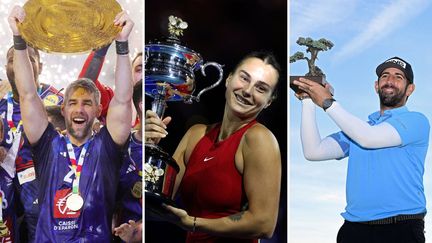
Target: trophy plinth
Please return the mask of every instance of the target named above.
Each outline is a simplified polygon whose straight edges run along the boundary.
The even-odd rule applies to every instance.
[[[144,170],[145,174],[144,179],[145,181],[146,219],[157,221],[165,219],[173,216],[160,206],[162,203],[174,206],[175,204],[171,197],[173,192],[176,176],[179,171],[179,167],[174,159],[161,149],[159,146],[151,144],[145,144],[145,159]]]
[[[301,93],[301,90],[299,90],[298,86],[293,84],[294,79],[295,80],[299,80],[299,78],[303,78],[308,79],[312,81],[316,82],[324,86],[326,83],[326,81],[325,76],[290,76],[290,87],[296,94]]]
[[[162,119],[168,102],[181,101],[189,104],[195,101],[199,102],[202,94],[207,91],[214,88],[222,81],[223,75],[222,65],[214,62],[204,62],[200,54],[180,44],[179,36],[183,34],[183,30],[187,28],[187,23],[176,17],[170,15],[169,20],[169,28],[170,36],[162,41],[155,41],[151,42],[145,46],[145,56],[144,60],[145,68],[145,94],[153,98],[152,109]],[[145,143],[145,172],[146,220],[155,221],[164,221],[176,216],[164,209],[161,205],[162,203],[174,206],[176,205],[172,199],[174,183],[179,170],[179,168],[175,160],[168,155],[163,149],[153,144]],[[195,96],[194,93],[196,85],[195,72],[201,70],[202,76],[206,76],[205,69],[209,66],[214,66],[219,72],[219,77],[217,81],[211,85],[203,89]]]

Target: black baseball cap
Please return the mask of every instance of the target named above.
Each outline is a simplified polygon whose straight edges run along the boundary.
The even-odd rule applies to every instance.
[[[378,77],[379,78],[384,70],[388,68],[396,68],[402,71],[407,79],[410,83],[413,83],[414,75],[410,64],[404,60],[398,57],[393,57],[389,59],[388,59],[379,65],[376,69],[376,73]]]

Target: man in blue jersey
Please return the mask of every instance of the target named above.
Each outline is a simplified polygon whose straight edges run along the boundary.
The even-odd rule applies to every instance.
[[[142,140],[142,109],[143,105],[142,100],[142,79],[134,85],[133,100],[134,105],[137,112],[140,123],[137,130],[132,132],[128,148],[128,153],[124,155],[123,164],[120,173],[120,180],[118,192],[118,196],[120,200],[120,206],[118,212],[118,222],[115,224],[120,226],[115,229],[115,233],[121,237],[124,241],[129,242],[134,241],[131,239],[136,239],[136,241],[141,241],[142,223],[142,154],[143,149]],[[127,239],[123,238],[125,230],[131,227],[135,229]]]
[[[21,234],[20,241],[33,242],[39,211],[37,196],[38,196],[38,187],[31,152],[30,144],[21,135],[23,130],[22,125],[18,90],[17,92],[15,81],[15,74],[13,68],[13,60],[14,50],[13,46],[7,51],[6,60],[7,58],[6,71],[11,90],[7,95],[0,100],[0,115],[4,126],[3,135],[5,139],[0,144],[1,148],[8,151],[8,156],[4,159],[10,162],[15,162],[16,173],[14,173],[14,182],[18,195],[15,196],[20,199],[24,212],[23,223],[19,225]],[[50,85],[39,83],[38,78],[42,70],[42,66],[39,53],[36,49],[30,47],[27,49],[33,70],[34,80],[37,87],[38,93],[45,106],[61,105],[63,97],[58,90]]]
[[[410,111],[405,107],[408,98],[415,89],[413,72],[410,64],[399,57],[393,57],[383,62],[376,68],[377,80],[374,85],[380,99],[380,110],[370,115],[368,122],[364,122],[345,111],[339,103],[334,100],[329,90],[329,86],[324,87],[307,79],[301,79],[294,82],[304,93],[296,94],[303,102],[301,136],[304,154],[308,160],[317,160],[340,159],[349,156],[346,190],[347,205],[343,214],[345,221],[337,236],[337,242],[346,243],[393,242],[391,243],[425,242],[424,229],[424,217],[426,213],[426,203],[423,182],[424,166],[426,154],[428,147],[430,126],[427,118],[422,113]],[[314,103],[323,109],[332,118],[342,131],[321,139],[316,124]]]
[[[108,110],[106,126],[98,133],[93,136],[91,130],[94,120],[100,113],[100,95],[94,83],[87,79],[80,79],[69,84],[65,92],[65,98],[62,109],[66,124],[66,136],[60,135],[48,121],[43,104],[37,94],[32,68],[28,55],[26,42],[21,38],[16,22],[22,22],[25,17],[25,12],[21,7],[15,6],[8,18],[9,24],[14,35],[14,67],[20,100],[24,130],[29,141],[33,147],[34,159],[36,172],[39,176],[41,190],[39,196],[40,213],[44,217],[39,217],[35,238],[36,242],[109,242],[111,238],[111,220],[122,155],[121,148],[127,141],[130,131],[132,86],[131,77],[131,67],[127,40],[133,27],[133,23],[125,12],[118,13],[113,24],[123,28],[116,38],[116,46],[117,56],[115,82],[116,89]]]

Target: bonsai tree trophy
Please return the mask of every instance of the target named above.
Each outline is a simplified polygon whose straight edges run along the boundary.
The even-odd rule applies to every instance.
[[[293,84],[293,80],[297,80],[301,77],[303,77],[308,79],[319,83],[325,86],[326,80],[326,76],[323,72],[319,67],[314,64],[318,58],[318,53],[321,51],[326,51],[330,49],[334,46],[332,42],[326,39],[322,38],[318,40],[314,40],[308,36],[307,38],[299,37],[299,39],[295,42],[299,45],[307,47],[306,52],[310,53],[310,57],[305,56],[303,52],[296,52],[294,55],[290,56],[290,63],[293,63],[299,60],[307,60],[309,72],[303,76],[290,76],[290,88],[294,90],[296,93],[300,91],[297,86]]]

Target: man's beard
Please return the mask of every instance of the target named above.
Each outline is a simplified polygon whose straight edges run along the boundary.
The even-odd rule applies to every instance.
[[[72,122],[69,121],[66,128],[69,134],[76,139],[81,140],[85,138],[88,134],[91,134],[92,130],[91,130],[93,122],[88,122],[82,131],[76,131],[72,126]]]
[[[391,85],[385,85],[379,89],[378,92],[381,104],[382,105],[388,107],[398,107],[398,106],[405,97],[406,92],[408,87],[408,84],[405,88],[403,92],[401,92],[398,88]],[[394,89],[394,93],[392,94],[390,94],[383,92],[383,89],[391,87]]]

